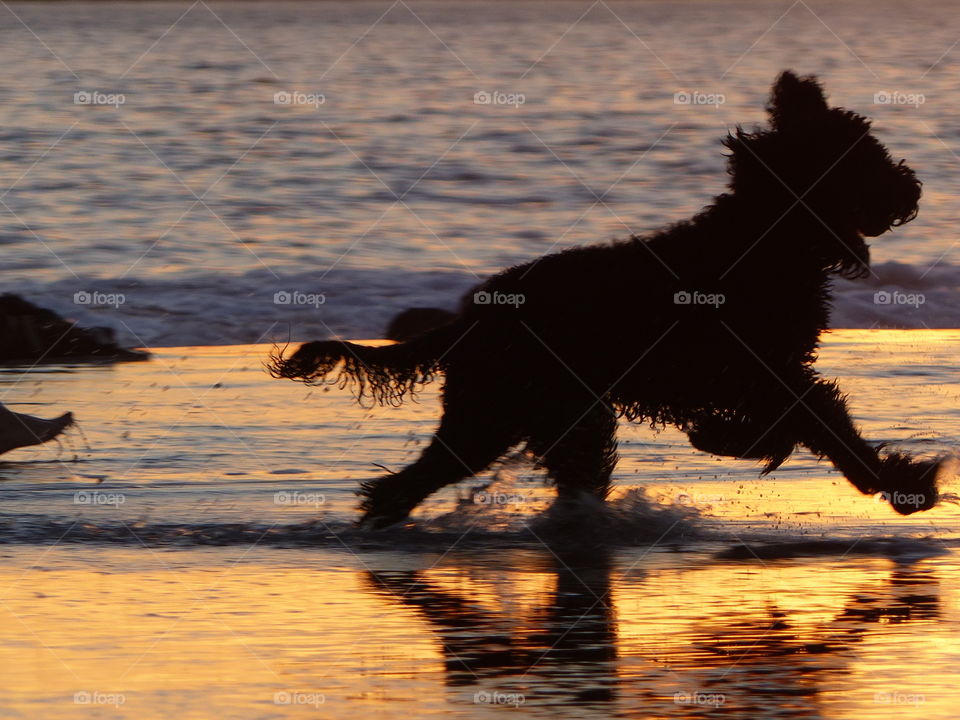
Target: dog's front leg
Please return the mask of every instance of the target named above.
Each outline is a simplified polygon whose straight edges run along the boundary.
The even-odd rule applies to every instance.
[[[938,500],[937,477],[940,463],[936,461],[915,461],[903,454],[896,453],[880,456],[879,449],[865,441],[856,428],[849,414],[845,398],[835,383],[818,380],[797,394],[797,401],[790,413],[792,423],[797,429],[800,443],[821,457],[825,456],[857,489],[866,494],[883,493],[897,512],[907,514],[933,507]]]

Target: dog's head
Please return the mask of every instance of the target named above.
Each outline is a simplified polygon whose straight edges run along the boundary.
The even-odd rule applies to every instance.
[[[740,128],[724,142],[732,151],[730,159],[731,186],[735,193],[748,193],[763,200],[775,210],[806,212],[828,228],[833,239],[820,249],[828,266],[844,274],[854,276],[864,273],[869,262],[868,249],[861,236],[875,236],[913,219],[917,213],[922,184],[904,161],[894,162],[885,148],[871,133],[869,121],[853,112],[828,106],[822,89],[814,77],[799,78],[788,70],[780,75],[773,87],[769,106],[770,128],[746,133]]]

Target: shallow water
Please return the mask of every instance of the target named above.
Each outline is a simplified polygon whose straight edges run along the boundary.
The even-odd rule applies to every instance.
[[[369,533],[353,527],[356,481],[412,461],[437,419],[436,396],[429,387],[417,405],[363,410],[348,393],[271,380],[262,369],[269,345],[166,349],[149,363],[0,373],[0,398],[14,409],[45,415],[69,407],[81,421],[64,445],[12,451],[0,465],[0,615],[1,706],[5,717],[375,717],[444,716],[479,718],[505,712],[532,717],[653,717],[818,718],[955,717],[960,603],[960,508],[949,502],[910,518],[897,517],[886,504],[858,494],[827,466],[800,452],[771,477],[760,480],[755,465],[694,452],[675,431],[625,425],[612,503],[562,515],[547,513],[551,492],[524,457],[516,457],[471,482],[439,494],[404,528]],[[853,411],[868,438],[934,456],[960,447],[959,383],[953,363],[960,346],[959,331],[838,331],[827,336],[819,367],[851,394]]]
[[[821,75],[833,101],[870,116],[896,158],[905,157],[925,183],[920,218],[874,243],[875,275],[866,284],[842,284],[836,327],[956,327],[960,320],[955,213],[958,177],[956,5],[946,2],[598,2],[412,2],[124,3],[5,4],[0,39],[16,64],[0,76],[0,235],[7,290],[18,290],[86,323],[112,325],[131,343],[159,346],[259,342],[287,337],[380,337],[391,314],[415,304],[454,307],[459,295],[492,271],[555,250],[648,231],[690,216],[723,189],[726,178],[720,138],[737,125],[761,122],[770,82],[784,68]],[[881,289],[924,295],[924,306],[874,303],[874,293]],[[276,292],[324,294],[325,304],[274,304]],[[75,92],[124,95],[117,106],[74,104]],[[477,92],[524,96],[520,104],[475,104]],[[724,96],[718,105],[675,104],[676,93]],[[77,292],[124,295],[124,302],[73,302]],[[276,104],[276,92],[303,101]]]

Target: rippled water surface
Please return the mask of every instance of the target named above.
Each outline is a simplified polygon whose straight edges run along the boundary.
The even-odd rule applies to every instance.
[[[219,344],[326,335],[379,336],[392,313],[415,304],[454,306],[458,295],[492,271],[549,251],[639,233],[688,217],[724,188],[721,139],[734,125],[760,123],[770,83],[783,68],[821,75],[832,101],[873,117],[877,135],[916,169],[925,186],[920,219],[875,243],[876,274],[867,284],[843,286],[836,322],[838,327],[956,327],[960,317],[956,266],[958,58],[955,5],[942,2],[418,2],[412,2],[9,3],[0,15],[0,40],[12,61],[0,76],[0,226],[6,284],[82,320],[115,326],[129,341],[151,345]],[[926,294],[924,307],[875,305],[872,294],[880,288]],[[274,305],[275,292],[324,293],[324,307]],[[121,308],[73,303],[77,291],[124,294]],[[677,96],[715,96],[715,105],[675,104]],[[75,104],[77,92],[89,99],[114,105]]]
[[[0,395],[13,409],[45,415],[70,407],[81,421],[63,445],[13,451],[0,464],[0,664],[5,680],[0,706],[8,717],[353,717],[486,717],[505,712],[532,717],[700,717],[707,713],[736,718],[953,718],[956,705],[960,509],[949,499],[931,511],[902,519],[803,451],[764,480],[754,464],[696,453],[676,431],[623,425],[615,494],[609,504],[560,515],[547,511],[553,494],[524,457],[512,458],[474,480],[437,494],[403,527],[377,533],[354,528],[356,482],[412,461],[433,429],[438,412],[434,388],[404,408],[359,409],[348,393],[271,380],[262,369],[269,345],[167,349],[147,363],[0,373]],[[828,336],[819,365],[825,375],[838,378],[867,437],[926,455],[941,455],[960,446],[956,331],[838,331]]]

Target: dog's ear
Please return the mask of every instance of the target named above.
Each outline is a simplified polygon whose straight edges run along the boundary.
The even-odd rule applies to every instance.
[[[821,86],[813,76],[798,78],[793,72],[786,70],[779,76],[772,89],[768,110],[773,128],[781,130],[808,124],[829,109]]]

